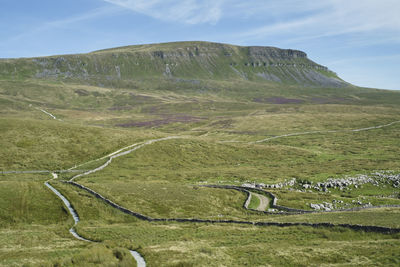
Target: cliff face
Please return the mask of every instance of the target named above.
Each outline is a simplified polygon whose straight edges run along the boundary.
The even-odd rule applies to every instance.
[[[26,59],[9,59],[0,61],[0,77],[19,77],[45,79],[104,80],[135,79],[157,77],[188,79],[213,79],[217,80],[236,79],[242,79],[262,82],[267,81],[308,86],[338,87],[348,85],[325,67],[320,65],[308,59],[306,53],[301,51],[268,47],[243,47],[223,44],[200,42],[184,42],[180,43],[172,43],[131,46],[98,51],[86,54],[56,56]]]
[[[279,59],[288,59],[303,58],[307,58],[307,54],[301,51],[288,49],[281,49],[269,47],[261,47],[251,46],[253,47],[249,47],[249,53],[250,57],[257,58],[270,59],[268,58]]]

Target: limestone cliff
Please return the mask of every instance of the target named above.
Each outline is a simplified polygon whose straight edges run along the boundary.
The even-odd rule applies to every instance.
[[[178,42],[170,43],[130,46],[98,51],[86,54],[54,56],[47,57],[0,60],[0,77],[19,77],[43,79],[102,80],[130,80],[155,77],[163,77],[167,79],[206,79],[223,80],[242,79],[263,82],[267,81],[308,86],[337,87],[347,86],[347,84],[326,67],[309,60],[306,53],[296,50],[255,46],[247,47],[205,42]]]

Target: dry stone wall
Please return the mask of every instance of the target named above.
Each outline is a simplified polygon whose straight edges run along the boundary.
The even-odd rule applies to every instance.
[[[107,204],[129,215],[131,215],[139,219],[144,220],[150,222],[171,222],[194,223],[200,223],[239,224],[245,225],[266,226],[288,227],[297,226],[306,226],[316,228],[320,228],[325,227],[329,228],[340,227],[348,228],[354,230],[360,230],[368,232],[375,232],[389,234],[400,233],[400,228],[393,228],[377,226],[368,226],[360,225],[342,224],[320,223],[290,223],[268,222],[254,222],[248,221],[226,220],[211,220],[207,219],[187,218],[154,218],[135,212],[123,207],[104,197],[100,194],[89,188],[74,182],[68,181],[64,182],[77,187],[86,191],[93,195],[97,198],[103,201]],[[225,186],[226,189],[233,189],[242,191],[247,189],[231,186]],[[215,186],[216,189],[219,186]]]

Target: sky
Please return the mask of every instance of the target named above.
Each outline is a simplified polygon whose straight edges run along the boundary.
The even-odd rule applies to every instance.
[[[101,49],[128,45],[177,41],[210,41],[247,46],[254,45],[296,49],[306,52],[311,60],[328,67],[345,80],[355,85],[376,88],[400,90],[400,0],[205,0],[30,0],[0,0],[0,58],[33,57],[59,54],[84,53]]]

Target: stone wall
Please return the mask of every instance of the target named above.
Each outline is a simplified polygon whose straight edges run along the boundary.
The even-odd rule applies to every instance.
[[[271,208],[277,209],[285,212],[286,213],[280,212],[281,213],[271,212],[266,211],[262,213],[271,214],[276,214],[280,215],[285,214],[289,215],[309,213],[335,212],[356,211],[365,209],[388,208],[400,208],[400,205],[387,205],[373,206],[357,207],[346,209],[340,209],[328,211],[322,210],[318,211],[314,210],[310,210],[296,209],[284,206],[277,205],[278,198],[272,193],[262,189],[237,186],[223,185],[203,185],[203,187],[218,188],[229,189],[244,192],[250,195],[249,191],[254,191],[261,194],[265,195],[272,200]],[[245,205],[244,206],[246,209]]]
[[[93,195],[97,198],[103,201],[107,204],[127,214],[135,217],[139,219],[151,222],[172,222],[195,223],[223,223],[248,225],[263,226],[274,226],[283,227],[302,226],[306,226],[316,228],[326,227],[330,228],[337,227],[341,227],[348,228],[354,230],[360,230],[368,232],[375,232],[389,234],[400,233],[400,228],[393,228],[377,226],[365,226],[361,225],[341,224],[336,225],[329,223],[290,223],[268,222],[254,222],[248,221],[226,220],[211,220],[207,219],[187,218],[154,218],[132,211],[121,206],[104,197],[90,188],[86,187],[75,182],[66,181],[64,182],[77,187],[86,191]],[[209,186],[207,187],[221,188],[232,189],[246,192],[247,189],[233,186]]]

